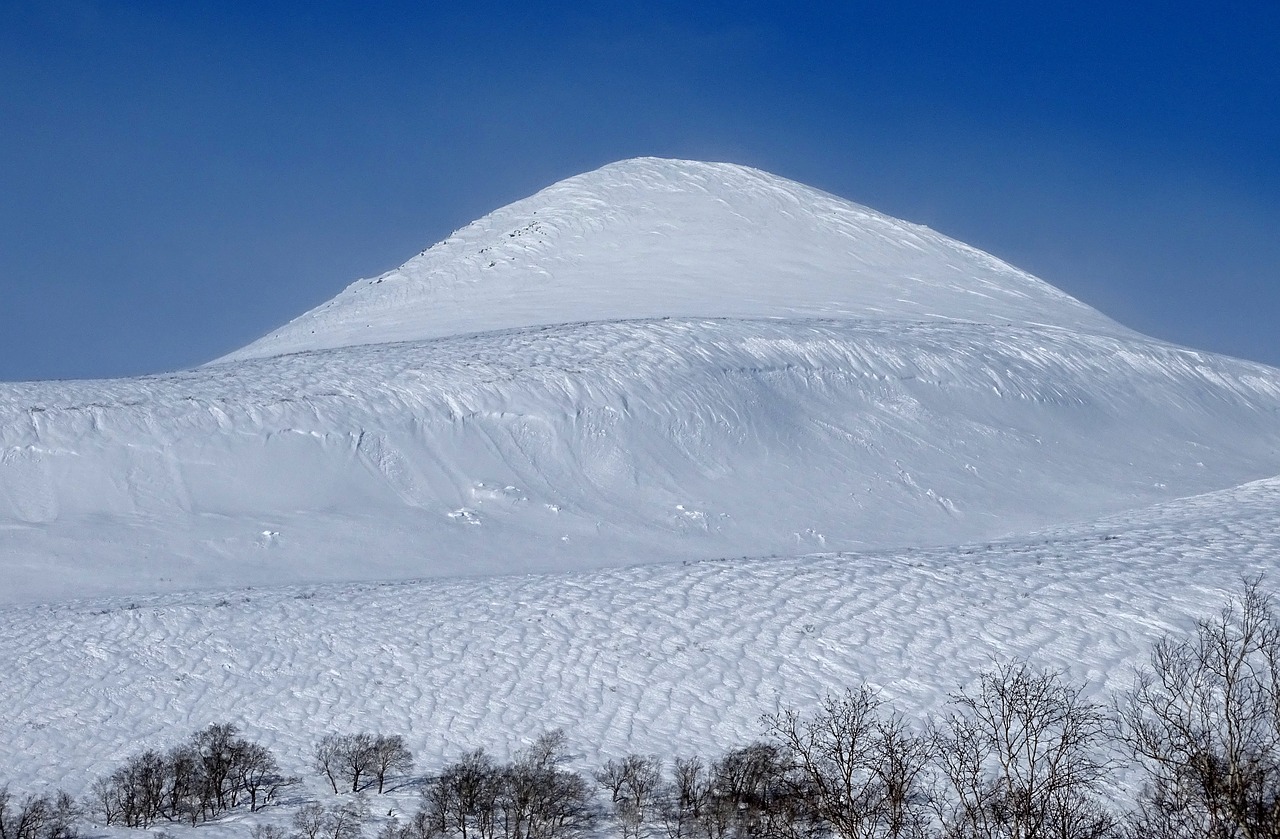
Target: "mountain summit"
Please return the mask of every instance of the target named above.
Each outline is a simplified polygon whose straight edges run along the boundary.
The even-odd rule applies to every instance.
[[[935,232],[756,169],[730,164],[642,158],[618,162],[565,180],[483,217],[385,275],[355,282],[333,299],[224,359],[230,360],[352,345],[428,339],[469,333],[565,323],[663,317],[823,318],[920,321],[937,320],[1052,326],[1104,334],[1121,333],[1117,324],[1051,286],[991,256]]]
[[[1039,280],[961,243],[794,183],[739,166],[641,159],[571,178],[483,218],[382,277],[359,281],[330,302],[227,358],[193,371],[125,380],[0,384],[0,602],[189,588],[585,569],[650,562],[962,544],[1083,520],[1280,475],[1280,370],[1173,346],[1135,334]]]

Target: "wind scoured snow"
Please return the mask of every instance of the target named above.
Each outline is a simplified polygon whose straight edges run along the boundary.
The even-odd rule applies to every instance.
[[[1192,619],[1215,612],[1246,575],[1280,573],[1280,478],[1028,537],[949,548],[638,567],[582,573],[177,594],[0,608],[0,771],[26,788],[60,784],[76,794],[145,746],[163,747],[212,722],[231,721],[278,752],[286,770],[306,776],[314,794],[323,789],[309,763],[315,741],[329,731],[403,733],[427,774],[471,748],[484,747],[503,757],[547,727],[564,726],[579,769],[631,752],[677,755],[712,754],[760,735],[759,715],[787,706],[810,709],[825,692],[869,682],[909,716],[937,711],[950,693],[998,660],[1024,657],[1041,666],[1060,668],[1098,701],[1126,685],[1160,635],[1189,631]]]
[[[308,776],[314,740],[334,730],[403,733],[428,773],[466,749],[484,746],[502,757],[547,727],[566,727],[580,769],[626,752],[711,753],[759,735],[759,715],[786,705],[809,709],[824,692],[869,681],[908,714],[938,710],[947,695],[995,660],[1022,656],[1084,682],[1095,699],[1123,687],[1155,638],[1217,608],[1243,577],[1280,569],[1280,370],[1147,340],[1025,273],[948,238],[751,168],[644,158],[572,178],[483,218],[385,276],[364,281],[240,352],[198,370],[126,380],[0,384],[0,709],[0,780],[24,791],[55,783],[76,794],[146,745],[161,748],[212,722],[232,721],[276,751],[287,770]],[[235,818],[200,835],[244,835]],[[249,819],[286,821],[288,807]],[[299,800],[322,789],[312,776]]]
[[[380,279],[359,282],[325,305],[217,364],[182,373],[125,380],[0,384],[0,603],[249,585],[554,571],[732,556],[951,544],[1023,532],[1227,487],[1280,472],[1280,371],[1147,340],[1022,271],[945,237],[752,168],[641,158],[566,180],[482,219]]]
[[[955,544],[1092,517],[1280,473],[1280,374],[1270,368],[1140,340],[1031,327],[965,323],[674,319],[570,325],[307,353],[214,366],[186,373],[121,381],[41,383],[0,387],[0,570],[7,581],[0,602],[225,586],[568,570],[649,562],[897,546]]]
[[[962,320],[987,323],[1038,324],[1113,335],[1132,333],[1055,288],[999,260],[935,232],[756,169],[730,164],[643,158],[619,162],[563,181],[478,220],[389,273],[356,282],[333,299],[224,359],[231,360],[350,345],[413,340],[538,325],[673,316]]]

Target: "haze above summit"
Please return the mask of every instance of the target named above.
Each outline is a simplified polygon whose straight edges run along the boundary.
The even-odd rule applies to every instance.
[[[0,10],[0,192],[0,380],[120,375],[189,367],[228,353],[336,294],[356,278],[378,275],[481,215],[565,178],[635,155],[734,161],[791,178],[966,241],[1038,276],[1134,329],[1185,345],[1280,363],[1273,322],[1280,305],[1280,189],[1276,9],[1264,7],[1153,14],[1150,9],[1078,6],[1061,13],[1010,6],[976,12],[948,6],[794,9],[747,4],[728,10],[657,4],[575,13],[479,5],[430,12],[409,4],[383,4],[375,14],[340,4],[311,4],[304,13],[274,7],[13,2]]]

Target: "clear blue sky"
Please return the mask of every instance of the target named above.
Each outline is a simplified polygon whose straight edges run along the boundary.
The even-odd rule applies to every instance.
[[[193,366],[248,342],[361,278],[387,270],[470,220],[557,180],[620,158],[647,155],[727,160],[764,168],[947,233],[1005,258],[1143,332],[1187,345],[1280,364],[1280,2],[1164,3],[555,3],[404,3],[0,1],[0,376],[2,380],[125,375]]]

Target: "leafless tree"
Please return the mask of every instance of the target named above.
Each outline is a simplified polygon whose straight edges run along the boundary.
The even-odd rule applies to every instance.
[[[205,805],[209,789],[203,773],[203,763],[197,749],[190,743],[185,743],[171,749],[166,756],[168,776],[164,807],[168,818],[175,820],[186,820],[194,825],[206,810]]]
[[[259,744],[243,741],[237,745],[236,758],[232,768],[231,777],[234,791],[232,805],[237,806],[240,792],[248,796],[251,812],[257,812],[261,807],[274,803],[282,790],[297,783],[299,779],[282,775],[275,759],[269,750]]]
[[[60,792],[52,797],[40,795],[28,795],[18,801],[13,798],[7,786],[0,787],[0,839],[72,839],[76,836],[75,823],[78,813],[74,800],[64,792]]]
[[[673,764],[673,775],[670,781],[659,788],[660,813],[662,822],[669,839],[686,839],[700,832],[698,826],[705,810],[709,807],[712,786],[706,766],[700,757],[694,756],[687,758],[676,758]]]
[[[373,735],[361,734],[340,735],[339,762],[340,771],[350,785],[350,792],[357,792],[362,789],[361,780],[373,773],[376,759]]]
[[[377,745],[380,738],[364,733],[354,734],[330,734],[323,737],[317,745],[314,755],[314,765],[329,781],[336,795],[339,781],[352,792],[358,792],[370,785],[378,773],[380,756]],[[389,748],[386,758],[394,762],[394,756]],[[382,775],[385,780],[385,771],[392,771],[389,765]],[[400,745],[403,749],[402,739]]]
[[[1138,671],[1135,687],[1118,701],[1122,738],[1150,779],[1132,824],[1133,833],[1157,839],[1180,839],[1193,836],[1208,839],[1273,839],[1280,836],[1280,620],[1272,597],[1257,578],[1246,580],[1242,592],[1215,616],[1197,621],[1191,638],[1165,637],[1154,648],[1150,665]]]
[[[273,800],[278,790],[295,780],[279,776],[274,758],[266,748],[239,737],[236,727],[228,724],[218,724],[194,733],[188,741],[172,748],[165,755],[150,749],[132,758],[109,776],[93,783],[89,799],[90,807],[102,815],[108,825],[118,823],[131,827],[148,827],[159,820],[196,822],[215,817],[247,800],[254,811]]]
[[[288,835],[286,831],[276,825],[266,824],[258,824],[253,827],[251,831],[252,839],[287,839]]]
[[[388,821],[379,832],[377,839],[432,839],[437,836],[439,832],[429,810],[425,807],[421,807],[408,822],[402,824],[398,819],[393,818]]]
[[[238,728],[232,723],[213,724],[195,733],[191,739],[191,746],[199,762],[204,787],[202,804],[208,815],[212,816],[234,806],[235,791],[231,782],[240,748],[244,743],[238,736]]]
[[[590,788],[582,776],[562,768],[567,758],[565,733],[558,729],[543,734],[529,747],[518,753],[515,760],[503,770],[499,803],[504,839],[568,839],[582,834],[594,824],[595,811],[592,806]]]
[[[709,765],[698,757],[675,759],[671,780],[661,785],[658,796],[661,821],[669,839],[798,839],[816,834],[816,815],[780,746],[772,743],[753,743],[730,751]]]
[[[109,826],[119,823],[123,820],[124,803],[121,797],[121,790],[114,782],[114,778],[99,778],[92,782],[86,802],[87,809],[102,816],[105,824]]]
[[[657,756],[643,756],[632,754],[619,761],[611,759],[601,769],[594,773],[594,777],[600,787],[609,792],[616,817],[619,823],[623,839],[635,839],[654,806],[659,785],[661,781],[661,764]]]
[[[466,839],[492,839],[496,820],[497,800],[501,792],[501,773],[493,761],[481,748],[466,754],[457,762],[445,768],[424,790],[424,807],[436,831]]]
[[[776,743],[757,742],[730,751],[713,764],[711,771],[713,814],[718,823],[724,814],[730,816],[729,829],[734,837],[763,837],[767,839],[797,839],[817,833],[818,815],[807,779],[792,762],[786,749]]]
[[[295,812],[292,821],[295,839],[359,839],[363,834],[363,824],[368,818],[368,808],[362,797],[346,801],[328,808],[317,802],[308,802]]]
[[[328,809],[323,825],[323,839],[360,839],[363,834],[363,824],[369,817],[369,809],[363,797],[359,796]]]
[[[337,734],[328,734],[321,738],[316,747],[314,754],[314,767],[327,778],[331,785],[334,794],[338,794],[338,780],[342,775],[341,740],[342,736]]]
[[[827,696],[814,714],[805,718],[793,709],[764,717],[766,728],[786,753],[801,787],[809,796],[818,818],[842,839],[904,839],[923,835],[928,819],[923,781],[929,758],[929,745],[925,738],[912,733],[900,716],[882,713],[882,702],[871,688],[866,686]]]
[[[934,751],[942,777],[932,800],[948,839],[1096,839],[1116,835],[1116,822],[1099,795],[1111,767],[1105,755],[1107,718],[1100,707],[1084,699],[1080,688],[1067,684],[1060,673],[1037,670],[1022,662],[999,665],[982,675],[976,688],[952,695],[951,710],[933,732]]]
[[[295,832],[294,836],[300,839],[322,839],[327,812],[323,804],[316,802],[308,802],[299,808],[292,817],[292,824]]]
[[[412,770],[414,763],[413,756],[400,735],[378,735],[373,740],[372,745],[373,761],[371,769],[373,776],[377,783],[377,793],[383,793],[386,780],[390,775],[407,773]]]

